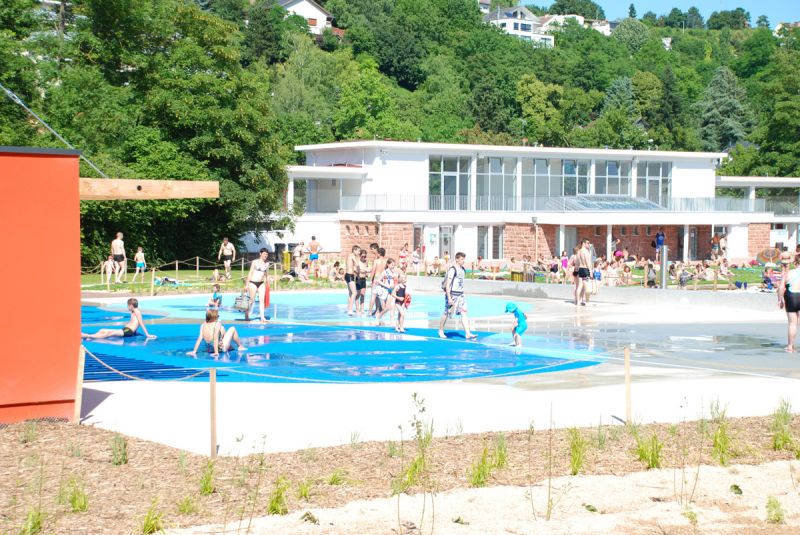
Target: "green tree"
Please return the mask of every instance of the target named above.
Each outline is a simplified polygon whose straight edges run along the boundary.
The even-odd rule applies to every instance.
[[[648,28],[645,24],[634,18],[626,18],[620,23],[612,34],[612,38],[623,44],[631,54],[634,54],[646,43],[650,36],[650,32]]]
[[[525,74],[518,83],[517,98],[525,123],[525,133],[531,142],[538,142],[550,145],[556,145],[563,141],[564,134],[562,126],[562,117],[559,109],[563,95],[563,87],[556,85],[543,83],[532,74]]]
[[[765,15],[760,15],[757,20],[756,24],[757,28],[763,28],[767,29],[770,28],[769,18]]]
[[[622,77],[613,81],[606,92],[603,104],[603,115],[612,110],[620,110],[629,118],[636,119],[639,117],[636,112],[636,103],[634,94],[633,85],[630,78],[626,77]]]
[[[664,25],[668,27],[677,28],[685,28],[687,25],[687,15],[677,8],[673,8],[669,13],[664,19]]]
[[[286,52],[283,45],[285,33],[293,31],[300,33],[307,33],[308,29],[304,18],[297,16],[287,16],[287,11],[278,3],[274,0],[260,0],[248,10],[248,22],[244,34],[244,44],[247,50],[244,57],[251,62],[262,59],[271,64],[286,57]]]
[[[631,82],[635,99],[635,107],[637,116],[641,117],[645,124],[649,126],[657,125],[661,117],[660,114],[662,104],[665,98],[663,85],[659,77],[650,72],[638,71],[631,77]]]
[[[249,5],[248,0],[205,0],[206,7],[215,14],[224,19],[242,26],[246,17],[246,9]]]
[[[704,27],[704,20],[700,12],[697,7],[692,6],[687,10],[686,15],[686,27],[693,29],[699,29]]]
[[[745,92],[740,87],[735,74],[726,67],[720,67],[706,89],[701,100],[696,104],[696,108],[700,123],[700,135],[705,149],[714,151],[725,150],[744,140],[752,126],[751,112],[745,103]]]
[[[771,32],[768,28],[759,28],[751,33],[747,40],[742,44],[738,58],[733,62],[732,67],[735,73],[742,78],[750,78],[762,69],[769,65],[777,48],[778,42]]]
[[[591,0],[555,0],[548,10],[550,14],[576,14],[591,19],[605,19],[605,14],[601,6]]]
[[[648,26],[653,27],[657,25],[658,21],[657,14],[652,11],[647,11],[642,17],[641,21]]]
[[[574,129],[570,136],[569,144],[573,146],[586,147],[605,147],[626,149],[630,147],[639,149],[647,147],[647,135],[643,127],[630,119],[622,109],[611,109],[603,114],[594,122],[584,129]]]
[[[636,18],[637,13],[636,10],[636,9],[633,3],[632,2],[629,6],[628,15],[629,18]]]
[[[743,29],[749,26],[750,22],[750,13],[740,7],[733,10],[725,10],[718,12],[713,12],[707,22],[708,29],[715,30],[719,30],[724,28],[733,29]]]

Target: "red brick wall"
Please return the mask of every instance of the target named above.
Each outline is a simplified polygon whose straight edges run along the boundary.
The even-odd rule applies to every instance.
[[[755,257],[760,250],[773,246],[770,242],[770,233],[771,225],[768,223],[752,223],[748,225],[748,256]]]
[[[655,250],[652,245],[661,226],[650,225],[650,234],[647,234],[647,225],[621,225],[612,227],[612,235],[614,239],[620,238],[623,247],[627,248],[630,254],[651,259],[655,259]],[[673,259],[682,257],[682,246],[683,226],[664,226],[665,242],[670,251],[669,257]],[[622,235],[623,227],[626,233]],[[638,235],[634,234],[638,231]]]
[[[554,253],[553,251],[555,247],[556,227],[552,225],[538,225],[535,235],[533,224],[523,224],[507,223],[504,228],[504,243],[503,245],[505,257],[519,260],[524,256],[529,255],[537,259],[540,254],[549,259]]]
[[[413,223],[384,223],[380,224],[349,221],[340,221],[340,233],[341,253],[335,256],[345,258],[350,251],[353,245],[358,245],[364,248],[368,248],[369,244],[375,242],[386,249],[386,255],[397,260],[400,249],[405,243],[409,243],[409,256],[413,249]]]

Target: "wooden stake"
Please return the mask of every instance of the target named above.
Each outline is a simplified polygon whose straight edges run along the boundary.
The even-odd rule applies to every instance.
[[[176,281],[178,280],[179,276],[179,262],[177,259],[175,262],[175,277]]]
[[[211,450],[210,455],[213,460],[217,457],[217,429],[216,422],[217,424],[216,407],[216,369],[212,367],[209,371],[210,401],[210,442]]]
[[[242,277],[244,277],[244,266],[245,260],[243,255],[241,258],[241,269]]]
[[[77,375],[75,396],[74,405],[73,423],[80,424],[82,404],[82,399],[83,381],[85,362],[85,349],[83,345],[81,345],[79,351]]]
[[[199,281],[199,256],[197,256],[196,259],[196,277]]]
[[[714,270],[714,276],[713,291],[717,291],[718,275],[718,270]]]
[[[625,385],[626,411],[626,423],[630,426],[632,423],[632,413],[631,390],[631,380],[630,357],[630,347],[625,345],[624,352],[624,363]]]
[[[154,280],[155,282],[155,276],[156,268],[154,267],[152,268],[151,269],[151,284],[150,295],[153,296],[155,295],[155,285]]]

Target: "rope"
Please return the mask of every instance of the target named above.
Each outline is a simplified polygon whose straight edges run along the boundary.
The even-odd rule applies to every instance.
[[[142,378],[131,375],[121,371],[113,367],[106,363],[90,351],[84,347],[84,352],[103,366],[113,372],[132,380],[145,381],[153,381],[153,379]],[[176,379],[172,379],[171,381],[181,381],[193,378],[208,372],[208,370],[202,370],[197,373]]]

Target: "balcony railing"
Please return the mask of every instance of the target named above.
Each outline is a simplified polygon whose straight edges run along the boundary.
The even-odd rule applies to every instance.
[[[520,198],[499,196],[478,196],[474,199],[475,211],[573,212],[650,211],[689,212],[770,212],[781,215],[800,214],[797,199],[792,197],[765,199],[755,199],[724,197],[698,198],[671,198],[660,204],[644,198],[635,198],[625,195],[579,195],[575,196],[541,197],[525,196]],[[341,196],[338,211],[472,211],[472,197],[458,195],[433,195],[388,194],[376,195]],[[314,213],[322,211],[308,203],[306,213]]]

